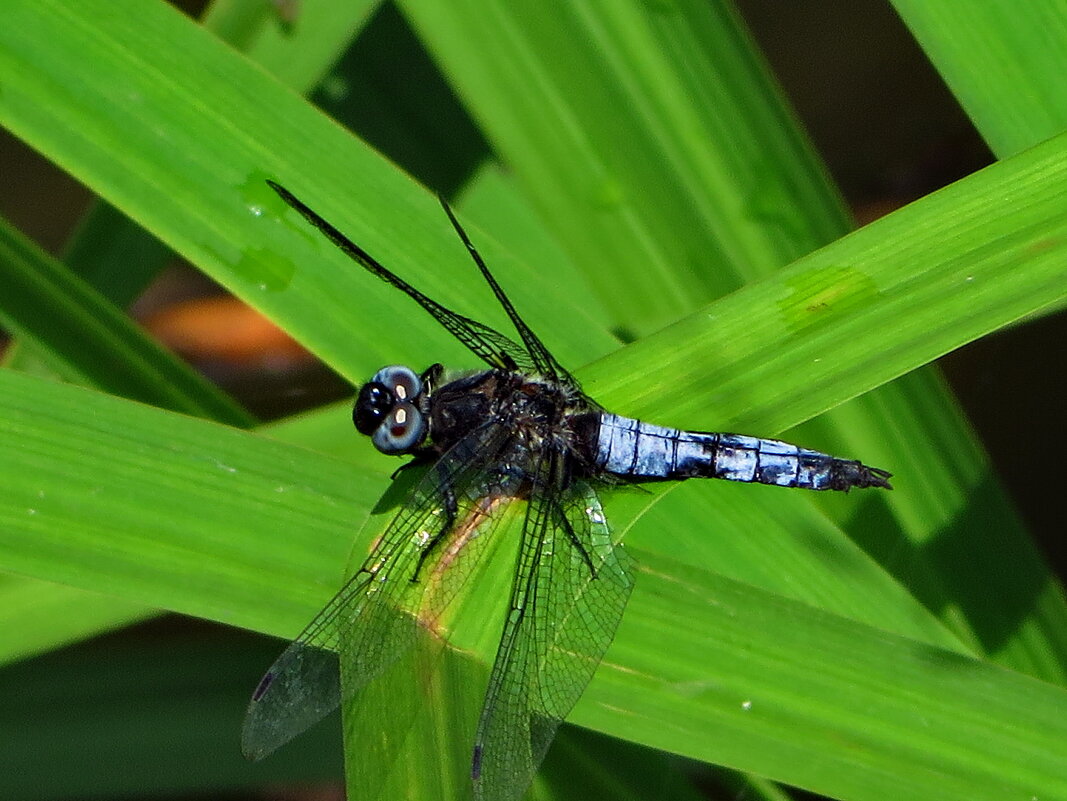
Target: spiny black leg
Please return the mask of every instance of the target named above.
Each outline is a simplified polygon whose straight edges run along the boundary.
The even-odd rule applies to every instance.
[[[590,555],[582,542],[581,542],[562,509],[557,502],[553,502],[553,511],[557,518],[561,527],[566,533],[571,542],[581,555],[589,570],[592,578],[596,579],[596,571]]]
[[[417,583],[422,567],[426,560],[454,525],[458,509],[458,503],[452,488],[448,486],[447,481],[443,481],[444,510],[444,520],[438,530],[426,544],[420,552],[414,572],[410,579],[411,583]]]

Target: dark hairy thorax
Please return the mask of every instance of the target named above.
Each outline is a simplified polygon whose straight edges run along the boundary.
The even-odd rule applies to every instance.
[[[595,444],[597,415],[585,397],[562,385],[522,373],[490,370],[455,379],[432,392],[429,403],[430,435],[435,450],[442,453],[475,429],[489,422],[494,422],[513,432],[502,458],[516,469],[529,470],[536,454],[550,450],[558,451],[567,463],[567,470],[585,474],[592,463],[592,450]]]

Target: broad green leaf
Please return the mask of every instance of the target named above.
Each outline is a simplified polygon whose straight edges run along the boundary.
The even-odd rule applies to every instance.
[[[213,417],[233,424],[249,425],[252,419],[233,401],[147,337],[126,316],[76,276],[7,224],[0,220],[0,277],[5,289],[0,305],[0,321],[6,329],[30,339],[51,368],[75,381],[179,411]]]
[[[125,308],[137,298],[172,257],[172,252],[160,242],[108,204],[98,202],[83,217],[62,257],[62,262],[105,297],[121,308]]]
[[[0,628],[5,632],[0,644],[0,665],[33,656],[99,633],[151,617],[155,612],[124,600],[87,592],[69,587],[8,575],[0,575]]]
[[[266,4],[257,0],[214,0],[205,12],[202,22],[205,27],[243,52],[251,59],[265,68],[282,82],[302,93],[309,91],[323,79],[379,4],[379,0],[318,0],[313,3]]]
[[[9,371],[0,371],[3,400],[0,429],[4,486],[0,493],[0,566],[5,570],[109,594],[125,600],[279,634],[295,635],[340,580],[354,533],[382,486],[345,462],[206,421],[188,418],[86,390],[46,382]]]
[[[1067,130],[1067,85],[1061,80],[1067,58],[1067,18],[1061,0],[1034,0],[1024,3],[1002,3],[992,0],[964,3],[931,3],[920,0],[892,0],[895,8],[993,151],[1003,159]]]

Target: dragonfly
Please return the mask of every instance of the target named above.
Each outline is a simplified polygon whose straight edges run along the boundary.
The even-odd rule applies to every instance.
[[[462,564],[479,540],[493,535],[502,504],[525,501],[508,607],[471,749],[470,774],[474,798],[511,801],[526,791],[558,728],[582,694],[613,639],[633,586],[631,559],[612,536],[598,493],[625,484],[711,478],[821,491],[890,487],[888,471],[773,439],[670,428],[609,413],[588,396],[520,316],[446,202],[441,203],[455,231],[517,333],[517,341],[488,326],[446,308],[398,277],[281,185],[268,180],[272,190],[353,261],[409,296],[488,367],[451,375],[439,363],[419,372],[401,364],[382,367],[359,391],[353,410],[354,427],[385,454],[407,456],[424,470],[358,570],[263,676],[249,704],[242,731],[242,751],[253,760],[265,756],[349,700],[400,657],[437,612],[404,614],[397,609],[448,606],[472,570]]]

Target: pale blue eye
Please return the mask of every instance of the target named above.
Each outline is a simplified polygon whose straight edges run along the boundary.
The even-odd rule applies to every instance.
[[[408,367],[401,365],[393,365],[381,368],[370,381],[378,383],[388,388],[398,402],[410,401],[422,392],[422,382],[416,373]]]
[[[372,442],[379,451],[388,454],[403,454],[415,448],[421,444],[426,434],[426,422],[421,412],[412,403],[400,403],[393,408],[372,435]]]

